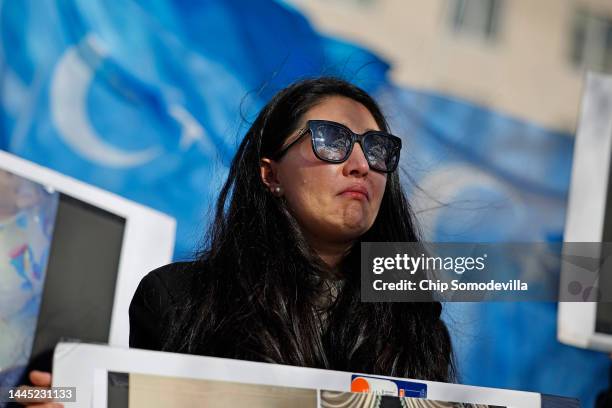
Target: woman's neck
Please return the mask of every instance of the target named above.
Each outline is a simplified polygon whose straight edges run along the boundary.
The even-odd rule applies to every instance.
[[[352,246],[354,242],[338,243],[324,242],[320,240],[310,241],[310,245],[317,254],[329,268],[334,275],[339,275],[340,273],[339,268],[342,260],[346,255]]]

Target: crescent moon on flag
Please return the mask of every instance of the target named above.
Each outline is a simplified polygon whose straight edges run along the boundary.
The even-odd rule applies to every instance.
[[[95,70],[83,61],[80,57],[75,45],[66,50],[58,62],[54,71],[50,89],[50,102],[51,118],[62,141],[84,158],[99,165],[115,168],[128,168],[145,164],[161,154],[162,150],[158,147],[152,147],[138,151],[125,151],[102,140],[96,132],[89,120],[86,107],[87,95]],[[94,37],[90,35],[84,39],[92,49],[98,50]]]

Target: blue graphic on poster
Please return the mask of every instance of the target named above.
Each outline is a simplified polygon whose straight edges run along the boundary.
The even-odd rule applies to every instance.
[[[22,374],[28,361],[36,328],[53,229],[59,193],[48,191],[42,186],[0,169],[0,386],[14,386]]]

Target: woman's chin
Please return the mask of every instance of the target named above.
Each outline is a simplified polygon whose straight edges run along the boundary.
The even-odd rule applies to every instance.
[[[368,228],[370,224],[367,210],[362,206],[351,206],[346,208],[344,212],[343,211],[342,224],[343,228],[350,231],[361,231],[365,232]]]
[[[366,232],[369,228],[369,223],[363,217],[358,219],[344,219],[342,223],[338,225],[334,229],[336,235],[343,238],[341,239],[344,241],[354,240],[357,239]]]

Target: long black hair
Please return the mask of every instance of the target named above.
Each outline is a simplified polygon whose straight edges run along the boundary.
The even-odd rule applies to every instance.
[[[454,380],[452,349],[448,331],[440,317],[441,303],[361,303],[360,297],[359,240],[346,255],[340,265],[341,279],[334,279],[325,263],[313,252],[284,200],[271,194],[262,181],[259,170],[261,158],[271,156],[297,127],[303,114],[328,96],[343,96],[364,104],[383,131],[389,128],[376,102],[363,90],[339,78],[324,77],[299,81],[280,91],[261,111],[240,144],[217,202],[215,216],[203,248],[197,256],[198,272],[190,287],[188,300],[174,311],[174,325],[168,329],[164,350],[303,366],[442,381]],[[396,171],[388,176],[379,212],[372,227],[361,237],[360,241],[418,241],[418,234],[412,211],[405,197]]]

